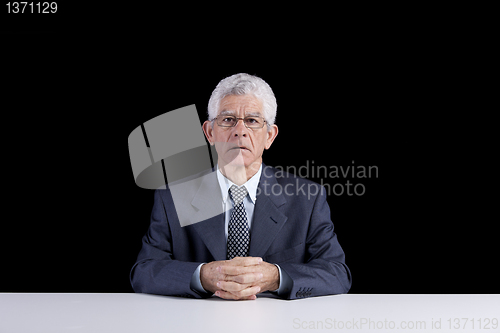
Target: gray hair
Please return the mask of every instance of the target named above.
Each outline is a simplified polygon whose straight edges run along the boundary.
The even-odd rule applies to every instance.
[[[232,95],[253,95],[263,103],[263,115],[268,125],[273,125],[275,121],[277,106],[276,99],[270,86],[262,79],[258,77],[244,73],[240,73],[228,77],[220,81],[212,93],[208,103],[208,117],[210,121],[217,117],[217,114],[220,102],[224,97]]]

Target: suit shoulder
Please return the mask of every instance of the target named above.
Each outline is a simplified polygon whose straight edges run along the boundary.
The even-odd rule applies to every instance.
[[[181,179],[177,179],[172,181],[168,181],[168,183],[156,189],[155,191],[162,195],[173,190],[171,189],[176,187],[185,189],[190,188],[196,189],[199,185],[204,179],[205,177],[209,177],[213,176],[214,170],[212,169],[207,169],[198,173],[190,175]]]

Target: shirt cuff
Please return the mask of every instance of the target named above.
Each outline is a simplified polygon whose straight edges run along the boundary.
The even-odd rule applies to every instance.
[[[199,265],[193,274],[191,279],[190,286],[191,289],[198,292],[199,293],[209,293],[202,287],[200,275],[201,266],[205,263],[203,263]]]
[[[280,266],[276,264],[274,265],[278,268],[279,274],[279,288],[271,292],[276,292],[279,296],[283,296],[290,292],[292,285],[292,280],[286,272],[281,270]]]

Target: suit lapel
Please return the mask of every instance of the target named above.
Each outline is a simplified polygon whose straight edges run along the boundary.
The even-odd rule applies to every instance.
[[[215,260],[226,260],[226,245],[224,225],[224,213],[222,210],[222,198],[220,194],[220,189],[217,181],[215,171],[204,177],[198,190],[190,203],[194,207],[194,212],[192,216],[193,226],[203,241]]]
[[[287,202],[283,195],[281,186],[277,181],[273,173],[263,164],[263,169],[258,188],[258,192],[251,229],[249,251],[249,256],[258,257],[264,256],[266,252],[287,220],[287,216],[279,208]],[[214,258],[214,260],[226,260],[226,243],[224,226],[225,222],[224,220],[225,216],[222,210],[222,199],[215,172],[209,174],[202,177],[201,183],[191,202],[193,212],[190,218],[192,226],[197,232]]]
[[[281,185],[276,180],[274,174],[263,165],[263,171],[261,176],[251,229],[249,252],[249,256],[257,257],[261,257],[265,255],[267,250],[287,220],[287,216],[283,214],[279,207],[285,204],[286,200],[282,193]]]
[[[193,226],[198,233],[201,238],[212,255],[215,261],[222,260],[226,260],[226,245],[224,225],[224,216],[225,215],[221,214],[195,224]]]

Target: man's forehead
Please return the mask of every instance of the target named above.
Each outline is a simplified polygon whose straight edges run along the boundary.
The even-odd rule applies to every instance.
[[[219,107],[219,111],[234,111],[242,109],[245,110],[249,110],[259,112],[262,110],[262,103],[259,99],[254,96],[250,95],[230,95],[223,98],[220,103]]]

